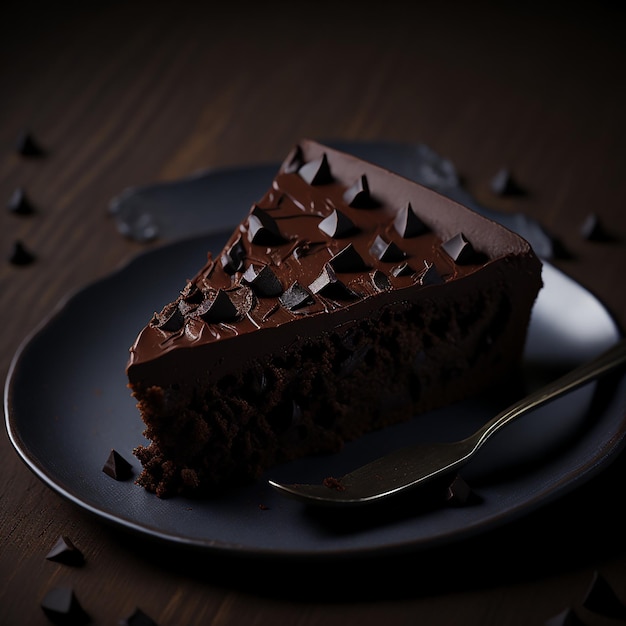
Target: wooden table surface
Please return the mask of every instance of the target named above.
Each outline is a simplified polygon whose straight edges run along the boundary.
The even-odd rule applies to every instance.
[[[7,207],[0,215],[0,374],[4,380],[18,345],[64,296],[107,275],[136,254],[167,241],[140,243],[120,236],[108,212],[109,201],[126,187],[176,179],[210,167],[279,162],[299,138],[423,142],[455,164],[467,189],[483,205],[504,211],[520,211],[538,219],[562,246],[555,265],[600,298],[622,329],[626,326],[626,102],[624,18],[617,10],[534,9],[524,2],[516,9],[469,2],[407,9],[405,3],[385,2],[374,10],[356,3],[227,3],[219,9],[183,1],[176,3],[54,3],[54,9],[13,8],[0,20],[0,197]],[[493,626],[541,624],[571,606],[586,624],[618,624],[580,606],[594,574],[599,571],[626,603],[626,516],[623,505],[624,454],[601,474],[558,501],[497,530],[454,545],[393,557],[329,563],[273,562],[187,553],[133,537],[95,518],[49,489],[20,461],[3,429],[0,447],[0,624],[48,624],[39,602],[56,586],[70,585],[94,624],[115,624],[139,607],[159,625],[200,624],[226,626],[242,624]],[[86,557],[82,568],[55,563],[44,557],[60,535],[69,536]],[[513,197],[493,195],[489,182],[501,167],[508,167],[528,193]],[[592,242],[580,234],[586,216],[596,213],[613,240]],[[47,151],[41,158],[18,155],[14,142],[28,129]],[[36,212],[19,216],[7,208],[16,189],[24,190]],[[17,240],[35,255],[35,263],[19,267],[8,261]]]

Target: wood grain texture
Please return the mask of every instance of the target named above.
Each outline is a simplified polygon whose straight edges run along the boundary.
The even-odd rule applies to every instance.
[[[299,137],[424,142],[456,165],[467,188],[482,204],[505,211],[522,211],[540,220],[570,254],[554,261],[559,268],[595,293],[606,305],[622,329],[626,327],[626,156],[624,15],[613,9],[536,8],[526,3],[515,9],[485,2],[415,5],[387,1],[373,9],[354,3],[232,3],[218,9],[210,3],[59,3],[47,9],[12,2],[0,24],[0,197],[7,200],[17,187],[26,190],[36,209],[34,216],[0,213],[0,375],[4,381],[12,357],[22,340],[70,293],[111,272],[134,255],[161,242],[144,245],[120,237],[108,213],[108,201],[127,187],[182,177],[204,168],[280,161]],[[626,601],[626,517],[618,501],[626,462],[622,456],[601,476],[554,504],[488,536],[412,558],[399,555],[364,563],[306,564],[212,558],[157,548],[102,524],[46,488],[17,458],[5,433],[0,438],[0,624],[46,624],[39,601],[55,585],[70,584],[95,624],[113,624],[139,606],[159,624],[361,626],[366,624],[500,626],[540,624],[569,605],[578,606],[595,569],[600,569]],[[69,535],[85,554],[85,566],[73,569],[44,559],[60,534]],[[513,198],[493,196],[488,184],[499,168],[508,166],[529,193]],[[14,153],[14,143],[22,129],[30,129],[48,151],[44,158],[26,159]],[[589,242],[580,235],[581,222],[594,211],[615,239],[607,243]],[[38,256],[33,266],[15,267],[6,261],[15,240],[20,240]],[[590,624],[604,623],[585,613]]]

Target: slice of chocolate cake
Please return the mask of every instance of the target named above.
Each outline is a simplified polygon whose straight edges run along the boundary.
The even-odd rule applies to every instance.
[[[303,140],[284,162],[267,192],[249,211],[223,248],[182,288],[179,297],[154,315],[131,348],[127,373],[150,443],[134,450],[144,469],[136,482],[163,498],[177,493],[204,494],[258,477],[265,469],[298,457],[339,450],[346,441],[433,408],[466,398],[502,381],[520,361],[532,306],[541,286],[541,264],[526,241],[510,231],[439,194],[381,168],[312,141]]]

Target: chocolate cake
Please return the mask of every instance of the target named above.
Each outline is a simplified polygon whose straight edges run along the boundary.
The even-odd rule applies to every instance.
[[[144,468],[136,482],[163,498],[180,493],[203,495],[257,478],[265,469],[302,456],[338,451],[346,441],[431,409],[469,397],[501,382],[520,361],[532,306],[541,285],[541,264],[527,242],[512,232],[445,197],[389,171],[310,140],[303,140],[284,161],[266,194],[253,205],[218,254],[208,253],[207,263],[182,288],[178,296],[152,317],[131,348],[127,371],[131,393],[136,398],[149,444],[133,451]]]

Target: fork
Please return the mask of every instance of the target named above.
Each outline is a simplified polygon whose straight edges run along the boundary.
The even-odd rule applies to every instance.
[[[626,362],[626,340],[622,340],[592,360],[580,366],[523,398],[495,416],[467,438],[452,442],[418,444],[402,448],[375,460],[337,479],[327,479],[321,484],[290,484],[269,480],[269,484],[281,494],[312,505],[345,506],[373,503],[431,482],[436,478],[450,475],[472,459],[488,439],[507,425],[537,408],[593,380],[600,378]]]

